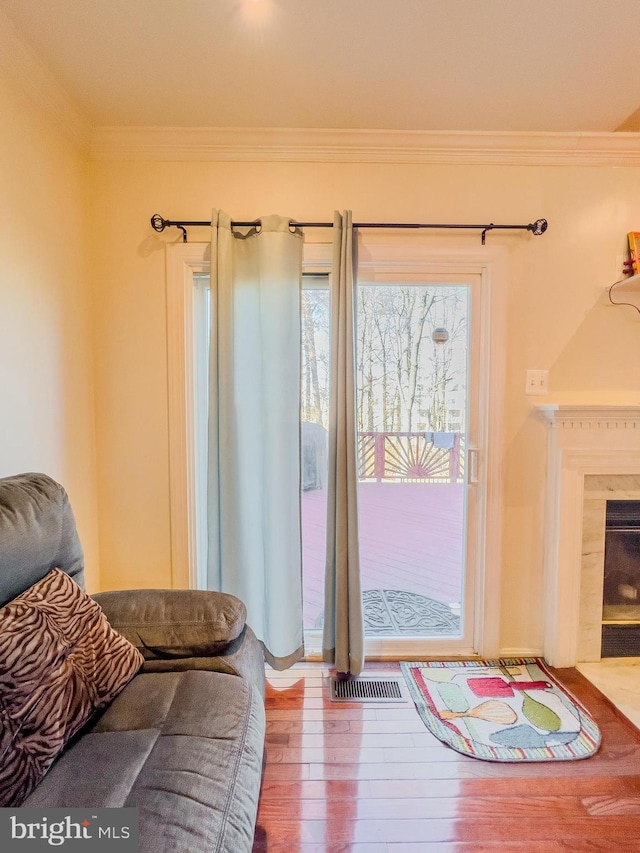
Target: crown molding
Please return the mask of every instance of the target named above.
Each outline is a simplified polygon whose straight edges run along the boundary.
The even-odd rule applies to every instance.
[[[4,12],[0,11],[0,68],[12,82],[24,92],[49,120],[73,142],[81,148],[87,148],[90,136],[90,124],[78,109],[68,94],[57,81],[45,65],[27,44]]]
[[[26,42],[4,12],[0,11],[0,68],[70,140],[87,150],[93,160],[264,162],[312,162],[479,165],[640,166],[640,132],[586,133],[571,132],[555,133],[378,130],[197,127],[92,127],[72,99]]]
[[[95,127],[91,135],[90,158],[96,160],[188,160],[213,161],[383,163],[507,165],[640,166],[640,133],[538,133],[444,132],[377,130],[174,127]]]

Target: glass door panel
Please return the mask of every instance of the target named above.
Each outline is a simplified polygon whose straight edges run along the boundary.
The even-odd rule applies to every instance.
[[[466,440],[466,420],[469,294],[466,286],[391,283],[359,286],[358,295],[357,407],[359,434],[359,509],[361,570],[366,635],[380,637],[460,637],[462,633],[462,609],[465,557],[464,463]]]
[[[373,638],[427,638],[460,641],[465,631],[466,556],[467,552],[465,456],[468,434],[469,349],[471,288],[468,284],[390,282],[359,285],[357,305],[357,413],[358,417],[360,554],[366,636]],[[301,408],[304,623],[307,630],[321,629],[323,616],[328,422],[329,294],[327,277],[313,276],[305,280],[302,310]]]
[[[330,299],[328,277],[304,275],[301,302],[301,497],[303,570],[303,616],[305,631],[322,628],[325,571],[328,457],[329,357]]]

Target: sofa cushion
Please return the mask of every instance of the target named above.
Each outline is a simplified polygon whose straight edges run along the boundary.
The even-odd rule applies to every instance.
[[[0,610],[0,806],[18,806],[42,778],[61,749],[88,720],[95,710],[104,707],[117,695],[143,664],[143,658],[127,640],[111,628],[97,604],[63,571],[55,569]]]
[[[136,646],[146,659],[169,658],[183,658],[215,655],[239,637],[245,627],[246,613],[245,605],[233,595],[201,590],[175,590],[147,589],[106,592],[94,595],[94,599],[99,603],[111,625]]]
[[[192,670],[185,672],[138,674],[75,742],[66,749],[41,783],[23,804],[27,807],[138,807],[140,822],[140,853],[251,853],[260,785],[265,724],[262,694],[246,680],[233,675]]]

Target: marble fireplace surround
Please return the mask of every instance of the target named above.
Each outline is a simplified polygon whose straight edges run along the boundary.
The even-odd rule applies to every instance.
[[[604,556],[605,508],[607,499],[640,499],[640,405],[574,405],[557,404],[536,406],[537,410],[548,426],[548,451],[545,519],[544,614],[544,656],[551,665],[559,667],[573,666],[580,661],[599,660]]]

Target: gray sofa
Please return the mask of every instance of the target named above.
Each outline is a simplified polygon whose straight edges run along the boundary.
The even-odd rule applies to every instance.
[[[144,657],[144,665],[106,709],[99,711],[65,748],[21,806],[28,807],[137,807],[140,815],[140,853],[241,853],[252,849],[261,776],[264,736],[264,667],[262,647],[244,621],[245,607],[235,598],[217,593],[182,590],[133,590],[93,595],[111,624],[137,647]],[[55,568],[61,568],[83,587],[83,555],[65,489],[44,474],[25,474],[0,480],[0,606],[4,606]]]

